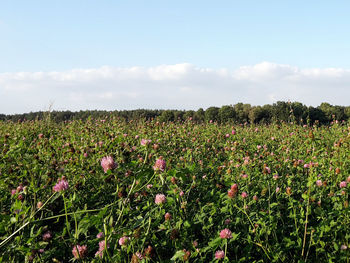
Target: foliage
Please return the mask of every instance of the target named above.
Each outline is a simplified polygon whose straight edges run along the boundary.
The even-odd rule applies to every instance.
[[[0,121],[0,194],[0,262],[220,262],[349,262],[350,232],[349,190],[350,184],[350,123],[334,121],[331,126],[306,125],[300,126],[292,119],[279,124],[263,125],[248,124],[239,125],[198,122],[194,118],[209,118],[201,112],[190,112],[190,120],[164,123],[154,120],[126,120],[113,114],[103,113],[104,118],[58,122],[50,121],[54,114],[42,121],[38,120],[17,122]],[[255,107],[238,105],[246,113],[233,115],[254,120],[268,118],[262,106],[252,118],[247,110]],[[296,103],[292,108],[300,117],[305,109]],[[218,110],[222,121],[232,109]],[[69,187],[52,187],[67,180]],[[280,104],[287,119],[288,105]]]
[[[307,107],[301,103],[297,102],[285,102],[279,101],[273,105],[255,106],[248,104],[238,103],[234,105],[225,105],[221,107],[210,107],[205,110],[201,108],[196,111],[190,110],[186,111],[174,110],[146,110],[146,109],[115,111],[110,112],[106,111],[81,111],[77,112],[63,111],[52,111],[50,114],[50,120],[57,122],[73,120],[86,120],[90,118],[104,118],[111,115],[128,121],[149,120],[157,119],[161,122],[178,121],[184,121],[190,118],[197,123],[216,121],[220,123],[242,124],[246,123],[261,124],[277,123],[293,121],[299,124],[312,124],[316,123],[325,125],[329,125],[333,120],[345,121],[350,118],[350,106],[333,106],[328,103],[323,103],[317,107]],[[8,115],[0,114],[0,120],[10,120],[14,122],[28,120],[45,120],[46,116],[44,112],[31,112],[31,113]]]

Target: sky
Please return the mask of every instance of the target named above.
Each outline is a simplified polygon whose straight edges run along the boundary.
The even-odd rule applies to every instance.
[[[256,105],[271,104],[280,100],[298,101],[308,105],[316,106],[323,102],[328,102],[334,105],[350,106],[350,1],[252,0],[239,1],[157,0],[138,1],[98,0],[0,0],[0,113],[9,114],[43,110],[116,110],[146,108],[151,109],[195,109],[234,104],[241,102]]]

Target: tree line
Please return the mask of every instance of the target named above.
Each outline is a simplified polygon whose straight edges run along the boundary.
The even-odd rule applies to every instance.
[[[252,123],[257,124],[261,123],[266,124],[278,122],[294,122],[300,124],[312,124],[317,123],[325,125],[330,124],[333,120],[346,121],[350,119],[350,106],[344,106],[332,105],[328,103],[321,103],[318,107],[307,106],[299,102],[287,102],[279,101],[273,104],[268,104],[261,106],[252,106],[249,104],[238,103],[234,105],[225,105],[221,107],[212,106],[205,110],[201,108],[196,111],[192,110],[155,110],[145,109],[113,111],[89,110],[74,112],[70,111],[34,112],[10,115],[0,114],[0,120],[17,122],[20,121],[40,120],[48,118],[53,121],[58,122],[74,120],[85,120],[89,118],[97,119],[115,117],[124,119],[128,121],[142,119],[149,120],[156,119],[161,122],[178,121],[184,121],[190,119],[198,123],[205,122],[232,123]]]

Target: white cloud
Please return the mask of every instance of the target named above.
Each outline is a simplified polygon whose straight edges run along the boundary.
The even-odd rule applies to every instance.
[[[235,70],[202,68],[187,63],[171,65],[162,65],[148,68],[140,67],[121,68],[104,66],[100,68],[90,69],[73,69],[69,71],[57,72],[32,72],[0,73],[0,113],[18,113],[42,110],[47,110],[53,101],[53,110],[65,110],[98,109],[113,110],[145,108],[157,109],[162,108],[191,109],[206,108],[210,106],[218,106],[240,102],[249,103],[256,105],[271,103],[281,100],[299,101],[305,104],[315,106],[325,101],[339,105],[350,105],[350,70],[346,69],[328,68],[323,69],[319,68],[303,69],[296,67],[267,62],[251,66],[243,66]]]

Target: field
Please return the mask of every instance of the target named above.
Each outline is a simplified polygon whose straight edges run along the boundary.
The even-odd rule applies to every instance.
[[[107,117],[105,119],[56,123],[48,121],[0,122],[0,206],[0,262],[249,262],[350,262],[350,219],[349,198],[350,176],[350,124],[335,122],[329,126],[303,126],[287,123],[267,125],[222,125],[215,123],[197,124],[189,120],[179,123],[160,123],[156,121],[126,121]]]

